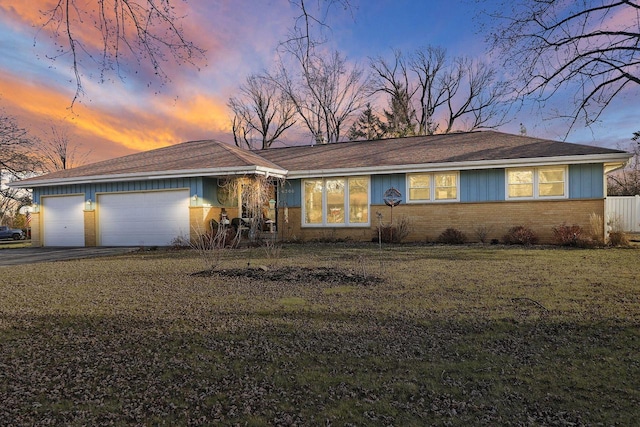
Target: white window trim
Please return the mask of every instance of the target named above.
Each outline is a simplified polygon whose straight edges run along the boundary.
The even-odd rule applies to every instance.
[[[553,200],[568,199],[569,180],[568,169],[568,165],[561,165],[557,166],[528,167],[505,168],[505,200],[511,201],[524,200]],[[564,177],[564,187],[562,196],[539,196],[539,171],[545,169],[563,169]],[[533,171],[533,197],[509,197],[509,171]]]
[[[371,180],[369,176],[352,176],[341,176],[322,178],[311,178],[307,180],[311,181],[322,180],[322,223],[305,223],[306,213],[306,201],[305,178],[301,182],[301,224],[302,228],[356,228],[358,227],[367,228],[371,226]],[[353,178],[362,178],[367,180],[367,196],[368,222],[352,223],[348,222],[348,216],[345,216],[345,223],[331,223],[327,222],[327,201],[326,180],[343,179],[346,181],[345,197],[345,212],[349,212],[349,200],[348,181]]]
[[[407,173],[405,178],[406,182],[407,195],[406,196],[406,203],[409,204],[441,203],[451,203],[460,201],[460,175],[459,171],[440,171],[436,172],[423,172]],[[435,175],[441,175],[444,174],[455,174],[456,178],[456,198],[448,199],[436,199],[435,196],[436,189],[435,182]],[[410,177],[413,175],[429,175],[430,179],[430,184],[429,188],[430,192],[430,199],[424,199],[410,200]]]

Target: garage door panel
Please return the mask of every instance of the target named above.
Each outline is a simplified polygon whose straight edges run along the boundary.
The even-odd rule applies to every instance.
[[[163,246],[170,245],[177,236],[189,236],[189,190],[184,190],[172,191],[124,193],[98,195],[98,213],[100,240],[101,246],[131,246],[152,245]]]
[[[69,196],[43,197],[41,201],[43,220],[43,242],[44,246],[84,246],[84,195]]]

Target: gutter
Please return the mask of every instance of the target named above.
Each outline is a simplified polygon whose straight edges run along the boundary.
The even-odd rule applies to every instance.
[[[147,180],[164,179],[189,178],[194,177],[218,177],[222,176],[255,174],[270,177],[282,178],[287,176],[287,170],[276,169],[260,166],[245,167],[235,167],[215,169],[173,170],[167,171],[145,172],[111,175],[102,175],[84,176],[53,179],[41,179],[33,178],[9,183],[8,186],[14,188],[30,188],[60,185],[89,184],[93,183],[122,182]]]

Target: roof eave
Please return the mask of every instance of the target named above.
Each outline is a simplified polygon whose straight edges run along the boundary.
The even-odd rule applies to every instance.
[[[406,165],[378,166],[350,168],[340,168],[309,170],[294,170],[289,172],[287,178],[292,179],[308,177],[321,177],[343,175],[372,175],[396,173],[433,172],[448,170],[473,170],[482,169],[532,167],[546,165],[586,164],[591,163],[626,164],[632,155],[628,153],[607,153],[603,154],[528,158],[454,162],[430,163]]]
[[[110,175],[102,175],[84,176],[53,179],[31,180],[26,182],[18,181],[8,184],[10,187],[19,188],[32,188],[59,185],[88,184],[93,183],[122,182],[145,180],[186,178],[207,176],[212,177],[235,175],[247,175],[251,174],[264,175],[268,177],[282,178],[287,175],[287,170],[251,165],[253,166],[230,167],[226,168],[182,170],[159,171]]]

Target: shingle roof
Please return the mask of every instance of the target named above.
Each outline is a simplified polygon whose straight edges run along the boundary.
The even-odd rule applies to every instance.
[[[290,171],[378,167],[406,165],[414,165],[524,159],[569,156],[612,154],[624,154],[619,150],[561,142],[491,131],[472,132],[365,141],[361,141],[308,146],[269,149],[260,152],[261,157],[265,158]]]
[[[291,176],[325,170],[368,170],[373,174],[376,168],[387,171],[418,165],[466,164],[473,165],[483,162],[502,161],[508,162],[520,159],[575,158],[582,157],[625,161],[631,156],[623,151],[599,147],[561,142],[491,131],[472,132],[366,141],[344,142],[311,146],[299,146],[253,151],[246,150],[215,140],[193,141],[104,161],[20,181],[16,186],[47,185],[93,178],[97,180],[158,176],[169,171],[175,176],[210,175],[232,171],[250,173],[258,169],[274,171]]]
[[[43,176],[36,177],[21,181],[21,183],[27,183],[31,181],[58,180],[92,176],[119,175],[129,175],[149,173],[163,173],[169,171],[189,171],[241,169],[245,168],[249,171],[259,167],[270,169],[281,170],[278,166],[254,153],[216,140],[202,140],[187,142],[149,151],[134,154],[56,172]]]

